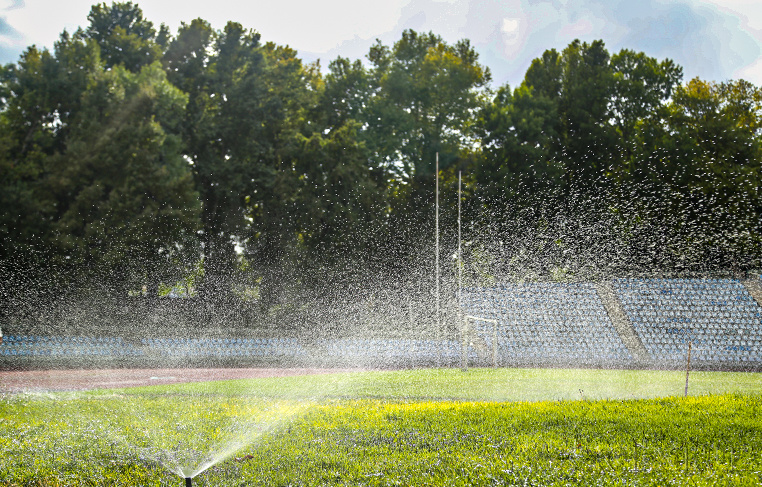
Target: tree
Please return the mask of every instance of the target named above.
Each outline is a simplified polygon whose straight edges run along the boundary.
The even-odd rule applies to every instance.
[[[373,92],[372,87],[372,81],[368,72],[359,59],[353,62],[346,58],[340,57],[328,64],[328,71],[324,80],[324,87],[320,96],[320,101],[315,115],[324,119],[323,124],[330,130],[340,127],[351,120],[360,122],[365,120]]]
[[[725,268],[748,269],[760,263],[762,248],[760,244],[762,204],[762,140],[762,90],[743,80],[720,83],[710,83],[696,78],[675,90],[672,101],[664,108],[661,119],[646,120],[638,126],[638,136],[642,142],[642,150],[638,155],[637,164],[628,183],[634,187],[639,199],[663,199],[658,220],[663,228],[675,234],[680,248],[672,252],[679,258],[671,265],[693,268]]]
[[[107,68],[121,65],[133,72],[138,72],[143,66],[147,66],[160,59],[162,51],[162,43],[166,42],[168,35],[167,27],[162,26],[158,36],[151,22],[143,18],[143,14],[138,5],[131,2],[116,2],[109,6],[104,3],[93,6],[88,16],[89,26],[82,34],[85,38],[92,39],[100,47],[102,60]]]
[[[0,167],[1,180],[0,205],[9,210],[2,213],[0,224],[1,241],[0,259],[22,259],[24,255],[34,255],[30,248],[47,255],[42,249],[50,244],[50,213],[55,210],[48,194],[39,187],[46,176],[46,162],[49,157],[66,150],[66,140],[71,119],[79,109],[82,95],[91,77],[101,69],[97,46],[64,32],[56,44],[54,53],[31,47],[24,52],[17,64],[5,66],[2,83],[3,109],[0,113]]]
[[[508,86],[501,87],[492,101],[481,111],[477,125],[482,147],[482,160],[475,168],[476,183],[482,188],[481,197],[488,197],[491,205],[498,205],[508,197],[514,197],[523,192],[539,192],[542,186],[560,186],[563,169],[556,161],[551,150],[552,141],[557,138],[556,104],[553,99],[534,92],[532,88],[522,85],[512,92]]]
[[[264,114],[261,103],[266,90],[260,78],[265,66],[257,33],[245,30],[240,24],[229,22],[221,33],[213,31],[207,22],[198,19],[189,24],[183,24],[168,47],[164,60],[170,82],[190,95],[182,126],[185,154],[190,163],[202,203],[202,240],[204,264],[204,280],[200,289],[202,296],[213,296],[226,292],[236,259],[234,250],[235,240],[245,234],[244,201],[258,167],[253,161],[259,161],[267,151],[265,139],[262,135]]]
[[[357,135],[369,154],[367,163],[376,186],[388,195],[388,214],[374,227],[380,230],[377,240],[376,253],[389,269],[409,269],[410,258],[417,259],[423,236],[433,234],[427,230],[432,221],[435,158],[438,152],[441,170],[471,160],[477,138],[474,129],[475,114],[484,102],[484,93],[490,77],[489,71],[478,62],[478,55],[466,39],[450,45],[433,33],[421,34],[408,29],[392,47],[386,46],[379,41],[371,47],[367,56],[371,66],[366,71],[361,64],[339,59],[330,65],[330,71],[326,78],[324,104],[329,113],[330,127],[352,119],[359,122],[361,129]]]
[[[3,212],[3,258],[9,258],[14,248],[22,255],[42,255],[46,266],[56,264],[67,278],[94,277],[122,289],[132,284],[159,279],[177,268],[173,260],[181,249],[192,247],[197,202],[187,166],[181,159],[177,123],[184,109],[185,97],[168,83],[159,65],[144,66],[139,73],[132,74],[120,65],[107,70],[101,61],[99,46],[80,31],[72,37],[64,31],[53,53],[29,48],[16,66],[8,68],[4,91],[8,93],[5,110],[0,115],[0,137],[6,142],[0,150],[0,165],[3,175],[3,197],[14,212]]]
[[[379,159],[379,165],[384,165],[403,182],[419,185],[425,182],[428,188],[433,178],[435,154],[439,153],[443,168],[455,162],[461,151],[474,143],[473,122],[476,111],[482,104],[482,90],[490,79],[489,70],[478,63],[478,55],[467,39],[450,46],[434,33],[420,34],[408,29],[391,49],[378,43],[372,47],[368,55],[371,65],[371,79],[375,93],[370,102],[364,122],[368,124],[367,131],[375,135],[376,143],[369,142],[369,147]]]
[[[240,253],[246,256],[256,269],[271,276],[265,286],[274,290],[281,281],[279,270],[299,233],[297,222],[282,218],[295,196],[296,187],[292,185],[296,154],[300,151],[300,139],[314,132],[315,122],[306,114],[315,107],[320,84],[315,67],[303,65],[293,49],[269,43],[261,44],[259,34],[230,21],[221,32],[215,32],[204,20],[196,20],[189,24],[184,24],[169,45],[165,58],[169,79],[190,95],[183,125],[186,157],[190,160],[202,202],[204,282],[200,290],[202,295],[221,298],[230,293],[230,284]]]
[[[659,62],[641,52],[637,53],[627,49],[623,49],[612,57],[610,62],[614,75],[613,95],[609,106],[613,125],[615,126],[621,139],[620,146],[625,160],[629,160],[637,151],[640,142],[637,136],[637,126],[647,120],[659,118],[663,107],[680,83],[682,78],[682,68],[669,59]]]
[[[311,261],[330,265],[338,261],[350,261],[361,262],[368,259],[364,254],[370,245],[373,225],[380,221],[385,210],[383,189],[377,187],[367,163],[368,157],[365,145],[358,139],[359,123],[349,122],[326,135],[318,132],[302,139],[295,161],[297,196],[292,214],[288,215],[289,220],[299,223],[297,231]]]
[[[682,70],[670,60],[660,62],[641,53],[624,49],[611,57],[601,40],[589,44],[575,40],[560,54],[552,49],[545,52],[542,57],[534,60],[526,73],[523,85],[530,89],[534,98],[545,100],[545,106],[554,111],[546,131],[548,148],[556,162],[565,166],[565,182],[573,186],[585,188],[599,181],[602,176],[611,179],[629,168],[630,159],[637,145],[636,126],[643,118],[657,113],[660,106],[668,100],[674,88],[681,79]]]
[[[81,269],[97,269],[97,278],[114,279],[116,289],[148,283],[155,287],[159,281],[176,279],[178,264],[187,264],[196,252],[194,242],[197,225],[197,196],[193,188],[190,171],[181,156],[181,141],[177,132],[186,100],[183,94],[169,84],[160,65],[155,63],[134,74],[119,66],[98,75],[84,94],[82,107],[72,121],[66,152],[52,155],[46,163],[48,175],[42,186],[54,200],[53,229],[60,254],[68,264]]]
[[[639,206],[631,191],[643,154],[644,127],[657,127],[662,123],[665,107],[681,77],[681,69],[669,60],[660,62],[641,53],[624,50],[610,57],[602,41],[584,43],[575,40],[561,52],[551,49],[532,62],[521,85],[512,92],[508,86],[500,88],[492,101],[481,111],[478,125],[482,154],[474,173],[478,187],[473,194],[488,201],[473,218],[479,218],[481,231],[492,231],[494,239],[511,242],[516,234],[529,232],[537,245],[555,252],[538,258],[538,262],[564,262],[568,255],[587,255],[586,249],[597,249],[600,255],[612,255],[601,236],[609,243],[624,241],[636,247],[642,239],[648,248],[657,236],[626,230],[616,235],[614,224],[600,234],[585,230],[585,223],[616,221],[623,228],[629,228],[629,217],[636,221],[652,221],[644,214],[659,214],[653,199]],[[608,259],[614,263],[621,268],[621,259]]]
[[[5,108],[0,114],[0,170],[2,189],[0,193],[0,203],[3,209],[0,225],[3,261],[15,258],[15,250],[34,242],[35,237],[45,233],[45,221],[38,217],[45,206],[36,198],[34,187],[42,169],[44,157],[53,151],[57,144],[55,135],[49,126],[55,110],[46,100],[46,94],[50,89],[46,73],[53,69],[54,61],[47,51],[41,52],[33,47],[23,53],[18,65],[10,65],[5,68],[3,87]]]

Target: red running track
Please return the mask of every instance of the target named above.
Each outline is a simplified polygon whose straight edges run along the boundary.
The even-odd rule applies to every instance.
[[[362,369],[279,368],[202,368],[196,369],[166,368],[164,369],[105,369],[59,370],[0,371],[0,392],[7,393],[46,391],[74,391],[96,389],[124,388],[151,385],[257,378],[336,373],[358,371]]]

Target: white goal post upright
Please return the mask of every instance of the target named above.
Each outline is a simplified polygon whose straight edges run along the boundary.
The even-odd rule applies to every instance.
[[[439,256],[439,154],[437,151],[435,162],[435,251],[435,320],[437,344],[437,367],[441,366],[442,344],[441,345],[442,333],[440,319],[440,279]]]
[[[493,324],[492,349],[492,366],[496,368],[497,366],[497,344],[498,324],[498,320],[466,315],[463,321],[463,331],[461,335],[462,343],[461,368],[462,371],[468,371],[468,352],[469,322],[484,322]]]
[[[459,323],[463,322],[462,316],[463,312],[462,303],[462,275],[461,230],[461,189],[462,171],[459,171],[458,188],[458,218],[457,222],[458,228],[458,246],[457,250],[458,282],[458,293],[457,298]],[[461,370],[467,371],[467,354],[466,359],[465,367],[462,363],[461,366]]]

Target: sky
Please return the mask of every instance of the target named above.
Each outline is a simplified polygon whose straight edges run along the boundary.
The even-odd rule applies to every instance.
[[[512,86],[519,84],[532,60],[551,47],[561,50],[576,38],[586,42],[602,38],[611,54],[625,47],[661,59],[670,58],[683,67],[685,81],[695,77],[715,81],[741,78],[762,86],[762,1],[756,0],[384,0],[280,0],[276,2],[269,0],[138,0],[146,18],[157,26],[164,22],[174,34],[180,24],[199,17],[209,21],[216,28],[222,28],[229,19],[260,32],[263,41],[271,41],[297,49],[302,59],[311,62],[319,59],[323,67],[338,56],[362,60],[376,39],[391,46],[405,29],[436,33],[451,43],[464,38],[469,39],[480,55],[480,61],[492,71],[494,88],[508,83]],[[73,31],[87,24],[87,15],[94,0],[0,0],[0,64],[15,62],[28,45],[51,48],[63,30]]]

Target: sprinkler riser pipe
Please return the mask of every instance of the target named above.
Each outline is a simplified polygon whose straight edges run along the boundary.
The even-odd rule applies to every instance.
[[[192,487],[192,478],[190,477],[186,477],[185,480],[185,486],[188,487]]]

